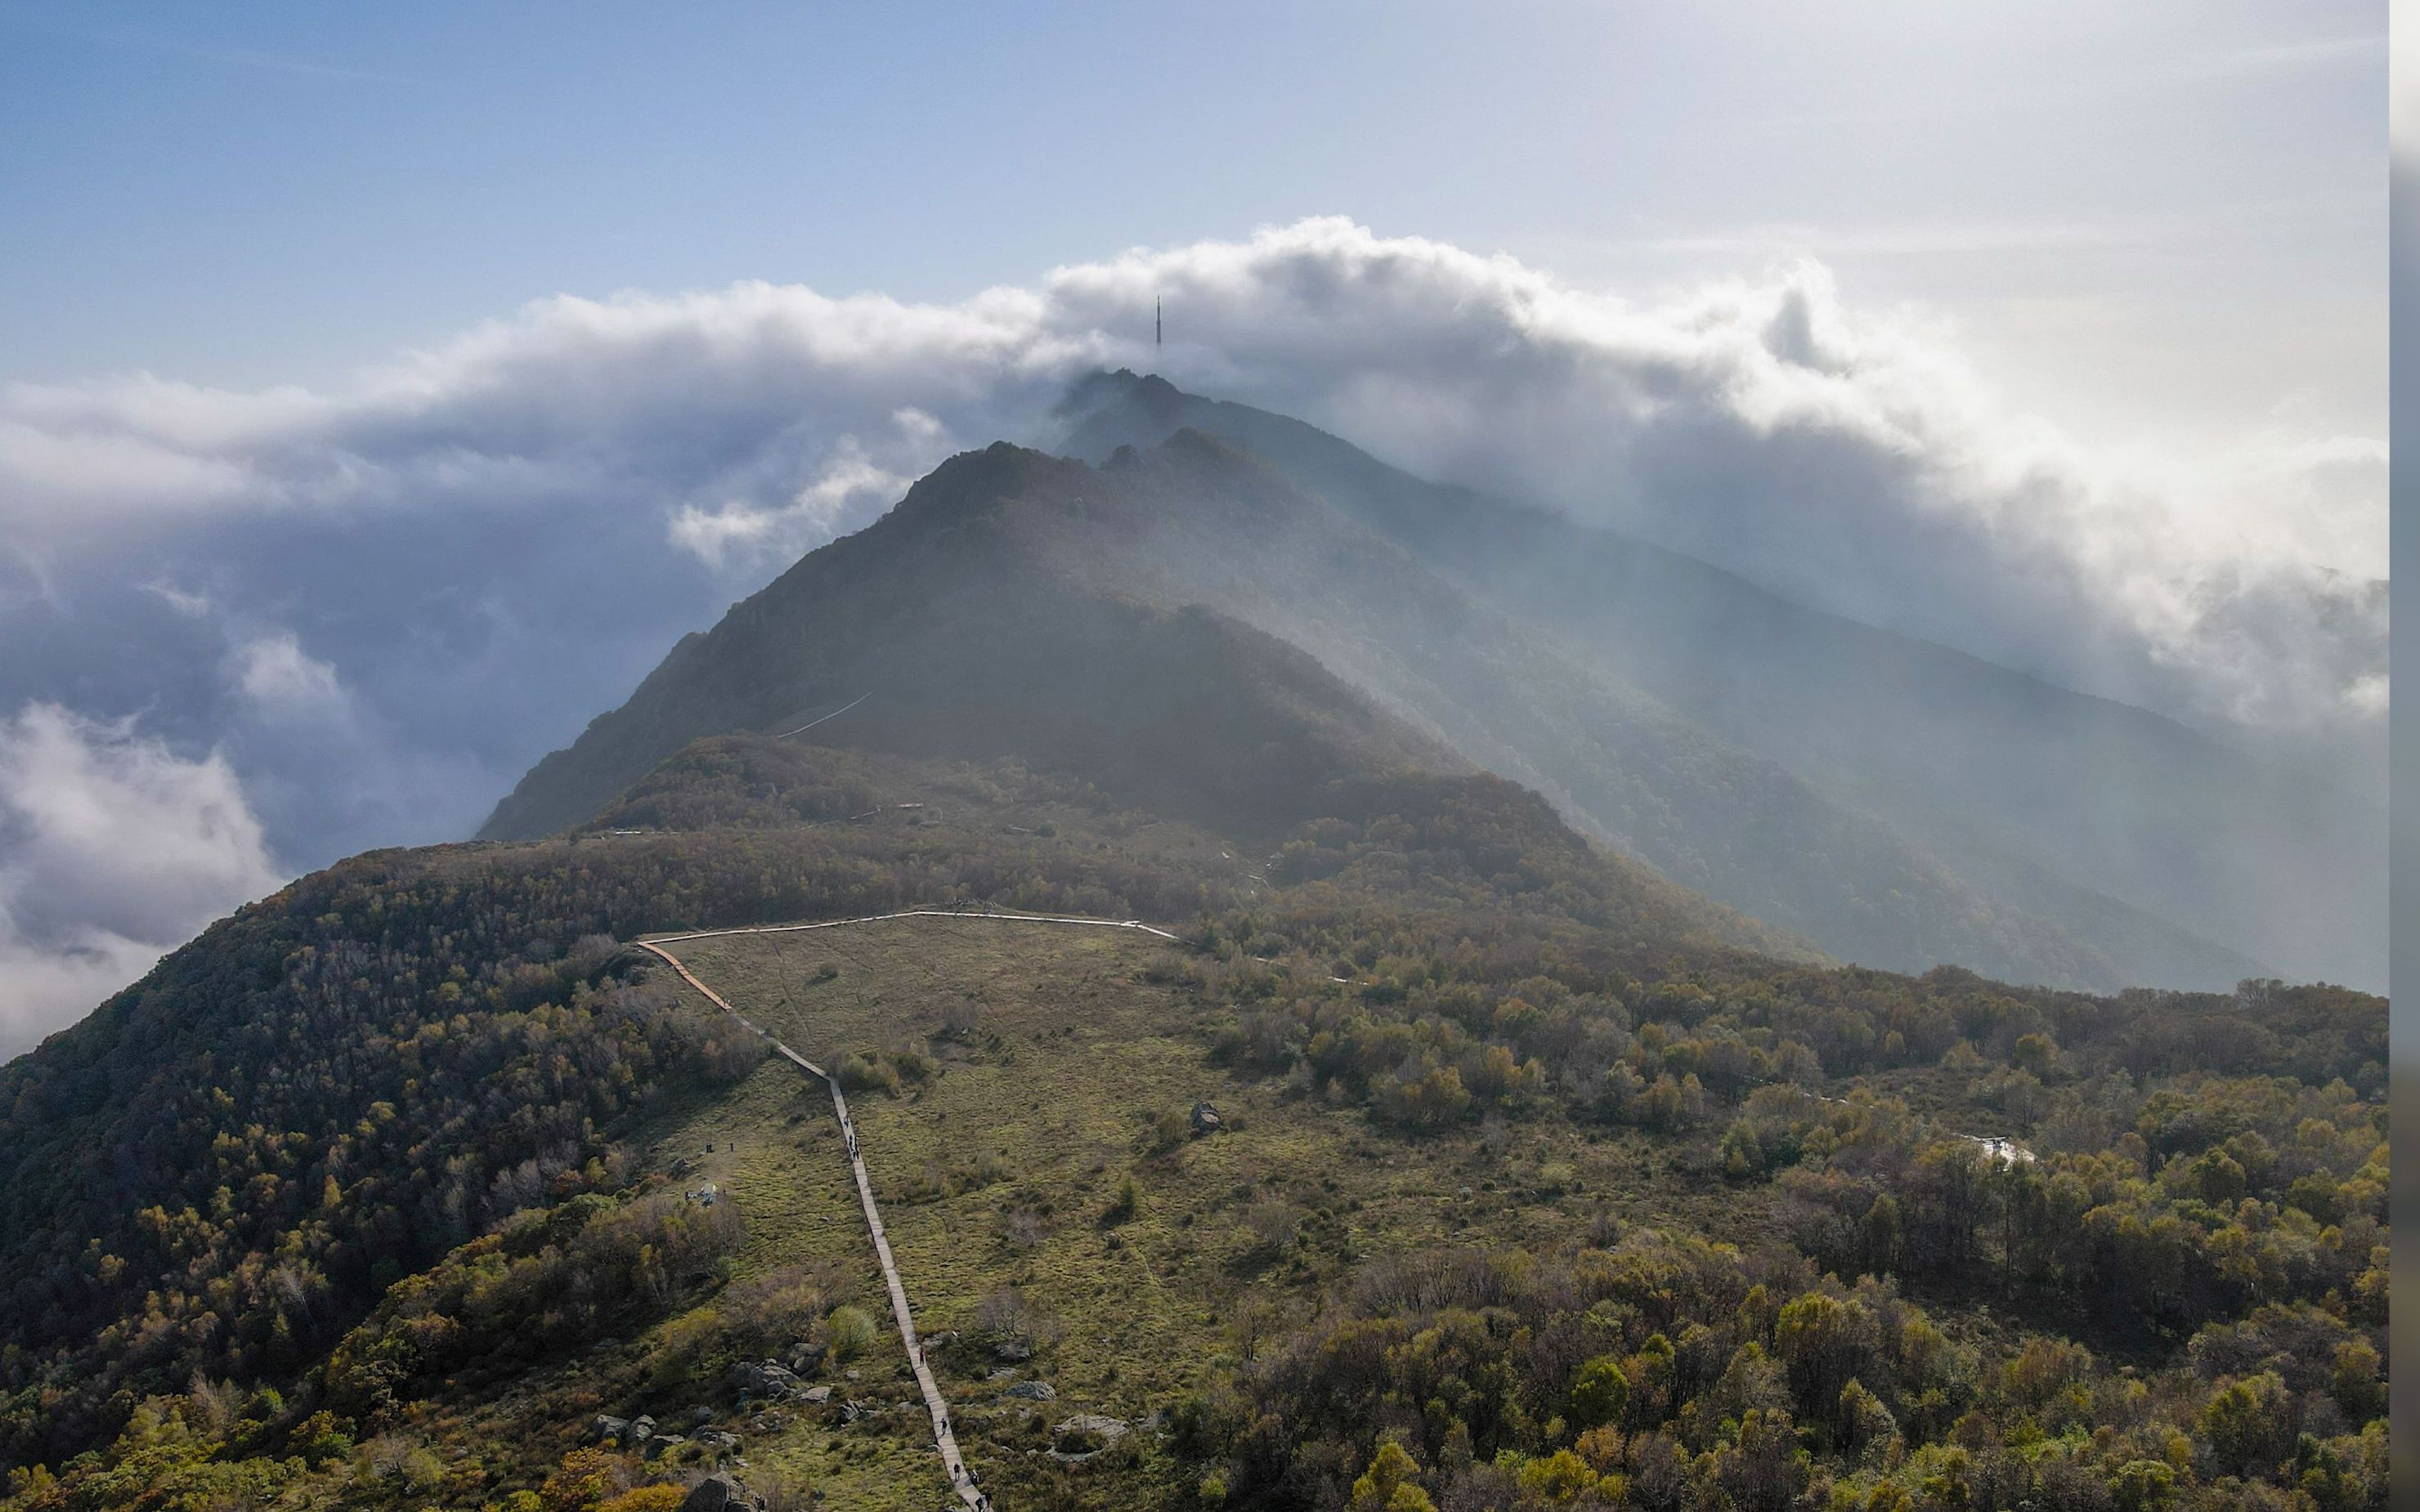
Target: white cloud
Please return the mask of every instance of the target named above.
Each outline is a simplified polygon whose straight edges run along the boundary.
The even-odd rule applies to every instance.
[[[128,985],[164,952],[233,906],[274,889],[283,880],[234,772],[219,754],[186,760],[125,722],[93,722],[53,704],[34,703],[0,726],[0,1055],[11,1055],[89,1011],[110,993]]]
[[[854,434],[838,437],[826,466],[785,502],[768,507],[744,497],[730,499],[710,510],[694,503],[684,504],[669,524],[668,539],[716,568],[776,559],[787,562],[832,536],[845,520],[896,501],[917,477],[948,455],[947,436],[930,417],[911,409],[900,411],[901,437],[889,450],[899,456],[899,471],[877,464]]]
[[[183,616],[193,619],[205,619],[213,612],[215,607],[209,594],[189,592],[165,579],[157,579],[141,585],[143,591],[154,596]]]
[[[272,718],[342,719],[348,712],[348,700],[334,665],[304,653],[293,632],[280,631],[252,639],[237,648],[232,656],[234,681],[242,697],[259,713]]]
[[[154,378],[0,390],[0,532],[56,551],[105,551],[204,515],[342,520],[371,512],[649,514],[657,537],[729,574],[746,574],[864,520],[952,442],[1040,438],[1063,383],[1094,365],[1155,366],[1181,383],[1303,414],[1419,470],[1534,494],[1731,567],[1797,597],[2202,721],[2374,737],[2383,661],[2384,451],[2377,438],[2268,433],[2221,455],[2098,455],[2004,405],[1947,332],[1916,313],[1856,309],[1812,261],[1650,306],[1573,286],[1514,260],[1319,218],[1230,240],[1126,253],[943,306],[757,283],[688,295],[548,300],[328,392],[209,390]],[[1151,347],[1153,300],[1165,299],[1171,345]]]

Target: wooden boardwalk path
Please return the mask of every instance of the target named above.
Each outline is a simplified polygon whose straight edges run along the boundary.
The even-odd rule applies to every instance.
[[[823,1083],[830,1095],[871,1237],[887,1287],[897,1329],[931,1419],[935,1440],[954,1492],[971,1512],[993,1512],[993,1504],[979,1488],[956,1443],[944,1396],[924,1358],[908,1298],[890,1247],[855,1128],[836,1077],[751,1019],[698,978],[664,945],[700,938],[806,931],[914,918],[971,918],[1070,926],[1128,929],[1176,941],[1176,934],[1134,921],[991,911],[921,909],[863,918],[799,924],[759,926],[659,935],[632,943],[666,963],[692,988],[765,1041],[780,1055]]]

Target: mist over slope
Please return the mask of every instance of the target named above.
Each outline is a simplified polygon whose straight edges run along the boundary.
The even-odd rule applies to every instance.
[[[1903,970],[1953,963],[2011,980],[2105,988],[2140,982],[2220,987],[2262,970],[2253,959],[2093,887],[2003,859],[1996,872],[1952,865],[1837,784],[1831,790],[1649,690],[1587,643],[1555,634],[1439,570],[1426,555],[1235,446],[1190,432],[1143,453],[1117,452],[1099,470],[1001,445],[946,463],[877,525],[814,552],[706,636],[687,640],[624,705],[532,771],[482,833],[528,837],[577,823],[690,738],[738,730],[776,735],[813,719],[817,741],[924,754],[1028,760],[1227,827],[1251,831],[1299,815],[1302,793],[1337,771],[1338,752],[1418,767],[1481,766],[1539,789],[1578,826],[1683,885],[1846,958]],[[1267,735],[1280,710],[1320,736],[1301,748]],[[1092,441],[1119,422],[1094,404]]]
[[[2242,753],[2155,713],[2069,690],[1956,651],[1806,608],[1706,563],[1533,505],[1418,479],[1299,421],[1122,373],[1102,375],[1070,393],[1064,447],[1095,459],[1194,426],[1242,445],[1575,660],[1648,694],[1688,720],[1885,823],[1951,876],[2095,943],[2140,981],[2211,983],[2251,958],[2290,975],[2382,985],[2385,942],[2383,816],[2374,803],[2288,765]]]

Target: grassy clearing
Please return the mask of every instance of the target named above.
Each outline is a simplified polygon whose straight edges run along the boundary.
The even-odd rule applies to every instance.
[[[961,1335],[932,1350],[970,1465],[1014,1504],[1127,1505],[1171,1492],[1173,1468],[1147,1432],[1082,1467],[1063,1468],[1044,1456],[1049,1426],[1079,1412],[1141,1421],[1203,1381],[1218,1359],[1314,1308],[1326,1287],[1367,1255],[1454,1241],[1539,1247],[1592,1228],[1670,1224],[1741,1238],[1751,1218],[1730,1190],[1691,1191],[1675,1180],[1673,1143],[1544,1119],[1414,1142],[1372,1131],[1362,1114],[1211,1066],[1202,1011],[1150,976],[1164,944],[1124,932],[965,919],[907,919],[790,933],[693,939],[673,947],[702,980],[803,1053],[835,1068],[855,1057],[909,1071],[895,1094],[869,1088],[850,1099],[901,1273],[926,1335]],[[751,1220],[738,1276],[807,1258],[845,1258],[880,1296],[825,1099],[786,1063],[771,1062],[733,1097],[695,1116],[661,1149],[717,1146],[704,1171],[728,1187]],[[1013,1292],[1038,1350],[1016,1377],[1048,1381],[1058,1399],[1041,1405],[1014,1398],[982,1325],[997,1319]],[[808,1471],[838,1497],[855,1428],[799,1431],[748,1450]],[[1209,1137],[1171,1136],[1197,1101],[1214,1103],[1226,1126]]]
[[[743,1437],[745,1458],[760,1473],[768,1468],[815,1486],[837,1506],[876,1508],[927,1507],[946,1489],[914,1382],[895,1331],[889,1330],[884,1290],[827,1097],[786,1062],[770,1057],[734,1092],[694,1111],[657,1139],[654,1153],[666,1163],[685,1156],[695,1168],[683,1181],[693,1189],[710,1180],[737,1202],[747,1231],[733,1271],[734,1287],[792,1265],[830,1266],[847,1279],[856,1304],[884,1321],[869,1351],[830,1381],[837,1394],[878,1409],[875,1415],[845,1427],[825,1423],[817,1412],[793,1411],[758,1422],[717,1416]],[[649,1396],[675,1412],[682,1400],[720,1403],[727,1395],[718,1378],[693,1383],[654,1384]],[[659,1358],[679,1355],[683,1319],[675,1318],[638,1343]]]
[[[813,1059],[897,1082],[851,1093],[866,1157],[896,1257],[970,1462],[1004,1506],[1113,1508],[1188,1503],[1192,1487],[1157,1435],[1146,1428],[1082,1465],[1052,1460],[1052,1427],[1086,1412],[1144,1425],[1260,1342],[1308,1319],[1364,1258],[1448,1242],[1541,1249],[1645,1226],[1747,1242],[1771,1224],[1767,1189],[1731,1187],[1706,1174],[1711,1134],[1680,1139],[1541,1116],[1414,1139],[1280,1079],[1238,1075],[1207,1057],[1217,1015],[1153,969],[1171,948],[1132,932],[939,917],[682,941],[671,947],[701,980]],[[770,1057],[737,1087],[661,1110],[643,1136],[648,1165],[692,1192],[711,1182],[738,1205],[747,1227],[725,1288],[695,1309],[522,1378],[499,1396],[420,1408],[414,1427],[431,1440],[494,1446],[485,1458],[544,1467],[575,1445],[591,1413],[648,1414],[683,1432],[699,1406],[743,1441],[733,1466],[752,1479],[814,1486],[831,1505],[884,1511],[941,1505],[947,1490],[895,1333],[826,1092],[788,1062]],[[753,1282],[799,1265],[831,1278],[881,1324],[872,1350],[828,1383],[878,1412],[844,1426],[826,1409],[737,1414],[708,1339],[716,1312]],[[1947,1078],[1908,1072],[1906,1091],[1954,1102]],[[1214,1103],[1224,1127],[1196,1137],[1185,1119],[1197,1102]],[[1008,1396],[1010,1385],[1038,1380],[1056,1391],[1047,1403]],[[1032,1343],[1032,1358],[1004,1362],[997,1347],[1011,1333]]]

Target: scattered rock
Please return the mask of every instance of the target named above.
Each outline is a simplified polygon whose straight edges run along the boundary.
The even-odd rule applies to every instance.
[[[629,1427],[628,1420],[605,1414],[598,1414],[593,1419],[590,1430],[590,1442],[594,1443],[608,1442],[621,1443]]]
[[[1013,1336],[1002,1339],[994,1345],[992,1352],[997,1360],[1011,1363],[1019,1363],[1032,1360],[1033,1353],[1033,1347],[1030,1340],[1020,1337]]]
[[[626,1448],[637,1447],[657,1431],[658,1424],[652,1417],[643,1415],[626,1424],[621,1435],[621,1443]]]
[[[675,1179],[685,1178],[696,1168],[694,1163],[686,1155],[675,1160],[670,1168],[670,1174]]]
[[[705,1429],[694,1435],[694,1442],[706,1448],[720,1452],[729,1452],[738,1448],[741,1442],[737,1436],[726,1431],[716,1429]]]
[[[762,1434],[775,1434],[783,1431],[789,1426],[786,1413],[777,1411],[770,1411],[757,1415],[751,1420],[749,1425],[752,1431]]]
[[[710,1207],[720,1200],[721,1194],[718,1185],[712,1182],[706,1182],[700,1187],[691,1191],[688,1195],[689,1199],[702,1207]]]
[[[650,1461],[659,1458],[664,1454],[689,1441],[680,1436],[660,1433],[648,1436],[642,1446],[643,1458]]]
[[[1189,1119],[1193,1134],[1198,1136],[1209,1134],[1222,1127],[1222,1119],[1213,1105],[1204,1101],[1196,1103],[1191,1110]]]
[[[818,1384],[805,1388],[801,1396],[807,1403],[819,1405],[828,1401],[832,1395],[833,1389],[830,1384]]]
[[[1039,1401],[1051,1401],[1056,1399],[1057,1394],[1054,1387],[1047,1382],[1037,1381],[1023,1381],[1008,1386],[1004,1395],[1011,1397]]]
[[[843,1425],[851,1424],[871,1414],[873,1409],[864,1404],[854,1399],[846,1399],[842,1404],[840,1420]]]
[[[771,1361],[737,1363],[730,1367],[726,1377],[731,1384],[743,1394],[778,1399],[790,1394],[799,1385],[797,1376],[785,1366]]]
[[[1014,1381],[1020,1373],[1015,1366],[1001,1365],[994,1368],[989,1372],[986,1379],[993,1381]]]

